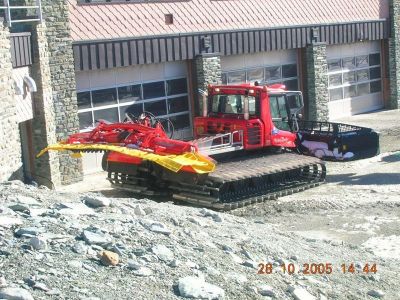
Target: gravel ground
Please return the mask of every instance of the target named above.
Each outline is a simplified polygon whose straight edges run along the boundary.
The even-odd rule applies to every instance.
[[[377,299],[399,299],[400,226],[400,156],[398,112],[392,111],[356,117],[345,122],[376,127],[381,133],[381,155],[371,159],[346,163],[328,163],[327,183],[317,188],[269,202],[227,213],[215,212],[205,209],[175,205],[171,202],[158,203],[147,199],[133,199],[129,193],[111,190],[104,179],[104,174],[93,176],[84,182],[55,191],[24,185],[18,181],[0,184],[0,299],[182,299],[187,297],[213,299]],[[304,274],[306,264],[322,264],[319,268],[320,274]],[[261,263],[272,267],[272,274],[259,274]],[[281,264],[295,271],[290,274],[283,272]],[[101,194],[88,193],[89,189],[101,191]],[[342,269],[341,264],[346,264],[346,275]],[[379,127],[367,125],[376,123]]]

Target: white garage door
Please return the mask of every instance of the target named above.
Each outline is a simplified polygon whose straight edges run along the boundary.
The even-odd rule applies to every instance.
[[[125,113],[129,112],[138,115],[144,111],[148,111],[161,118],[169,118],[174,125],[175,133],[174,137],[180,139],[187,139],[192,137],[192,128],[190,114],[190,106],[186,65],[183,61],[175,63],[169,63],[145,65],[107,70],[78,72],[76,74],[79,122],[82,132],[94,125],[95,120],[102,119],[112,122],[122,121],[125,117]],[[83,159],[84,174],[92,173],[100,170],[101,162],[101,155],[87,154]]]
[[[364,42],[355,44],[328,46],[327,50],[328,62],[329,92],[329,115],[332,120],[338,118],[366,112],[376,110],[383,107],[383,103],[381,77],[381,67],[380,42]]]
[[[285,51],[266,52],[254,54],[240,55],[221,57],[221,64],[223,75],[223,83],[227,83],[260,82],[266,82],[267,84],[278,83],[282,83],[286,85],[289,90],[299,90],[298,82],[297,59],[296,50],[287,50]]]

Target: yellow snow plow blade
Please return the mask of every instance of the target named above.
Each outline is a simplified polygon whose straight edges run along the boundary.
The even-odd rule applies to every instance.
[[[84,152],[87,150],[97,150],[112,151],[146,160],[152,161],[173,172],[177,172],[186,166],[191,166],[196,173],[200,174],[204,174],[212,172],[215,170],[215,164],[208,158],[197,153],[186,153],[179,155],[165,155],[165,156],[147,152],[140,150],[120,146],[105,144],[62,144],[58,143],[58,144],[51,145],[42,150],[37,156],[38,157],[42,156],[45,153],[50,150],[61,151],[65,151],[69,150],[74,151],[73,156],[79,157],[79,152]]]

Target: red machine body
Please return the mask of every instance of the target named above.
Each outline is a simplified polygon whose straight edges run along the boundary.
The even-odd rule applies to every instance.
[[[203,116],[195,118],[194,123],[194,133],[196,138],[208,135],[222,134],[228,132],[239,131],[243,131],[243,146],[245,150],[257,149],[272,146],[290,148],[296,148],[295,142],[297,138],[296,134],[287,130],[278,129],[274,123],[275,116],[272,116],[271,109],[270,95],[285,95],[285,85],[261,86],[256,86],[248,84],[240,84],[242,85],[222,86],[209,86],[208,93],[208,103],[202,103],[208,106],[207,115],[205,110]],[[209,100],[219,96],[219,106],[221,103],[221,97],[226,97],[232,95],[234,103],[236,100],[236,110],[234,110],[218,107],[214,100]],[[243,106],[240,110],[240,105],[243,105],[244,96],[251,99],[248,118],[246,117]],[[283,101],[281,105],[286,105]],[[279,109],[279,104],[277,100],[278,107]],[[281,119],[276,121],[282,121]]]

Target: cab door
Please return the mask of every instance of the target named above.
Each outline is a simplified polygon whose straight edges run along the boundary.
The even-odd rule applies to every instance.
[[[295,147],[296,134],[291,132],[291,128],[289,122],[290,117],[285,94],[278,94],[274,95],[269,95],[270,105],[270,109],[273,126],[271,130],[271,142],[273,146],[284,147],[288,147],[290,148]]]

